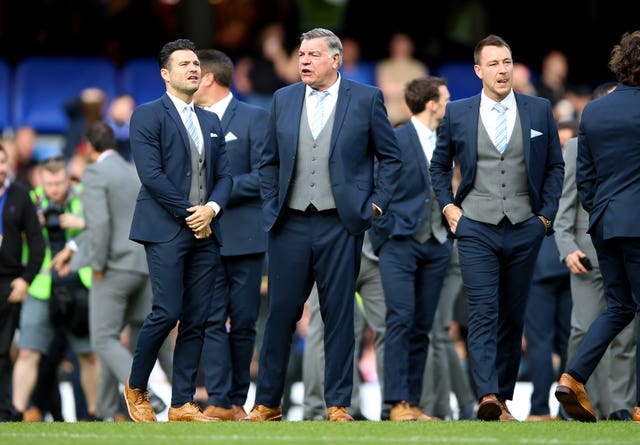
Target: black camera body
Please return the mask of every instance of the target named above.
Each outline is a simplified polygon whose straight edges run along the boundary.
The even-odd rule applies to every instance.
[[[62,230],[61,229],[59,216],[64,213],[64,208],[58,204],[54,202],[49,202],[47,207],[43,209],[43,213],[45,221],[45,227],[50,231]]]

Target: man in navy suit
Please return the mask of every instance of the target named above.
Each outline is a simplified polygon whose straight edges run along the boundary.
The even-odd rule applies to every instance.
[[[131,145],[134,161],[141,183],[129,238],[145,246],[153,292],[152,311],[145,320],[140,333],[129,378],[126,383],[124,395],[129,413],[134,421],[156,421],[148,396],[147,385],[161,344],[179,321],[174,353],[171,406],[168,415],[169,421],[210,421],[214,419],[203,414],[193,401],[206,321],[215,283],[215,272],[220,263],[220,245],[222,241],[218,221],[222,210],[226,205],[233,185],[225,149],[224,134],[217,115],[193,106],[193,95],[201,82],[201,71],[194,44],[184,38],[167,43],[159,53],[160,73],[168,90],[161,98],[137,107],[131,118],[130,127]]]
[[[329,30],[317,28],[302,34],[299,52],[299,70],[302,81],[279,90],[274,94],[265,144],[259,169],[265,228],[268,232],[268,255],[269,305],[259,364],[255,405],[244,421],[278,420],[282,418],[281,401],[293,334],[313,285],[317,283],[320,307],[325,327],[325,401],[328,408],[327,420],[340,422],[354,420],[346,410],[351,400],[354,354],[354,297],[365,230],[370,227],[372,219],[387,208],[400,177],[400,154],[384,105],[382,92],[377,88],[348,80],[339,75],[342,58],[342,46],[338,37]],[[374,162],[377,158],[377,172],[374,181]]]
[[[583,207],[589,214],[589,232],[596,251],[607,299],[607,308],[591,325],[568,369],[559,380],[555,395],[570,416],[581,421],[595,422],[596,416],[584,387],[611,342],[635,318],[640,300],[640,207],[637,200],[640,195],[640,70],[640,31],[623,34],[621,41],[612,50],[609,66],[619,82],[614,91],[587,104],[582,113],[578,136],[578,153],[576,169],[576,184]],[[640,383],[636,382],[637,402],[632,414],[632,421],[640,422]]]
[[[262,108],[241,102],[234,97],[230,90],[233,78],[233,63],[227,55],[215,49],[206,49],[196,52],[201,63],[202,81],[194,97],[196,104],[214,113],[220,118],[226,143],[226,150],[233,179],[233,186],[224,217],[220,221],[224,243],[220,250],[222,267],[217,273],[215,291],[205,332],[202,360],[208,399],[204,414],[226,420],[238,420],[246,416],[244,408],[250,384],[250,366],[254,351],[256,324],[261,302],[260,291],[267,240],[267,236],[261,225],[261,203],[258,170],[268,117],[268,112]],[[226,318],[230,318],[230,328],[227,334]]]
[[[431,186],[428,167],[434,149],[437,136],[436,131],[451,97],[445,79],[437,77],[416,78],[406,86],[404,96],[412,115],[410,122],[396,129],[395,133],[402,155],[401,179],[386,213],[375,220],[370,235],[374,249],[380,259],[380,271],[386,303],[386,329],[384,359],[384,402],[391,406],[390,421],[432,421],[437,419],[426,415],[420,407],[424,371],[429,347],[429,337],[448,265],[450,261],[452,246]]]
[[[430,169],[434,189],[453,237],[457,238],[461,270],[467,296],[469,320],[468,342],[470,365],[479,400],[477,418],[484,420],[515,420],[507,408],[506,401],[512,399],[520,363],[525,308],[537,254],[544,236],[552,233],[552,220],[555,216],[562,187],[564,167],[556,123],[548,100],[515,93],[512,88],[513,62],[510,46],[501,38],[491,34],[477,44],[474,51],[475,74],[483,81],[481,94],[449,103],[441,125]],[[451,177],[454,159],[461,169],[461,181],[454,198]]]

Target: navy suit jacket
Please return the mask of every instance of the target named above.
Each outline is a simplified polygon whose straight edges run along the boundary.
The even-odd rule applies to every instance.
[[[233,97],[222,118],[221,123],[226,144],[226,151],[233,180],[233,185],[224,216],[220,221],[221,230],[224,241],[221,251],[222,256],[230,256],[266,252],[267,237],[262,225],[262,202],[260,196],[259,175],[258,171],[268,118],[268,112],[262,108],[242,102]]]
[[[414,125],[410,122],[394,130],[400,150],[402,163],[401,178],[386,212],[381,216],[374,219],[373,228],[369,232],[373,248],[376,254],[387,239],[393,236],[410,236],[417,230],[428,215],[430,208],[430,194],[431,182],[429,176],[427,160]]]
[[[578,151],[576,177],[576,184],[582,205],[589,214],[589,233],[597,221],[602,218],[604,238],[619,237],[640,237],[640,201],[640,172],[640,87],[634,87],[618,84],[615,90],[608,94],[587,104],[582,113],[578,137]]]
[[[179,114],[170,98],[166,94],[157,100],[140,105],[135,109],[130,122],[130,142],[135,165],[142,184],[138,195],[130,232],[130,239],[143,243],[150,242],[155,243],[168,242],[177,235],[181,227],[186,227],[185,218],[192,214],[185,210],[193,206],[188,199],[192,174],[188,133]],[[219,120],[215,114],[195,107],[195,111],[203,134],[207,174],[207,201],[215,201],[222,209],[226,206],[232,185],[232,181],[225,149],[224,137]],[[218,220],[220,213],[212,221],[213,236],[218,244],[222,243]]]
[[[436,147],[430,166],[431,178],[436,196],[441,208],[451,203],[459,207],[474,184],[476,172],[479,111],[481,94],[447,103],[445,115],[439,127]],[[564,166],[557,128],[550,103],[547,99],[515,93],[516,102],[521,123],[523,138],[524,155],[529,184],[529,196],[533,213],[553,220],[557,212],[559,199],[561,195],[564,175]],[[461,167],[461,181],[454,198],[451,183],[454,159]],[[551,234],[553,230],[548,230],[547,235]]]
[[[331,186],[340,220],[351,234],[361,234],[371,226],[373,202],[384,211],[388,206],[400,177],[400,153],[393,130],[388,120],[381,90],[375,87],[358,83],[341,77],[330,145],[329,168]],[[306,85],[302,81],[279,89],[273,96],[268,128],[260,166],[260,178],[265,230],[269,231],[281,217],[295,168],[300,122],[303,110]],[[377,177],[374,182],[374,158],[378,160]]]

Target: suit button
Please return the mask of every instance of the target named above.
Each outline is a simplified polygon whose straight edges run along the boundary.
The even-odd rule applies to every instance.
[[[189,172],[188,171],[187,176],[191,176],[191,172]]]

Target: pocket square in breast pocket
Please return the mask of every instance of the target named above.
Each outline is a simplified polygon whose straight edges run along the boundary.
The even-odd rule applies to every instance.
[[[212,138],[216,138],[219,136],[215,133],[210,133],[210,137]]]
[[[539,136],[543,134],[542,133],[536,130],[532,129],[531,130],[530,138],[534,138]]]
[[[238,139],[236,135],[234,133],[230,132],[228,132],[225,136],[225,141],[228,142],[233,141]]]

